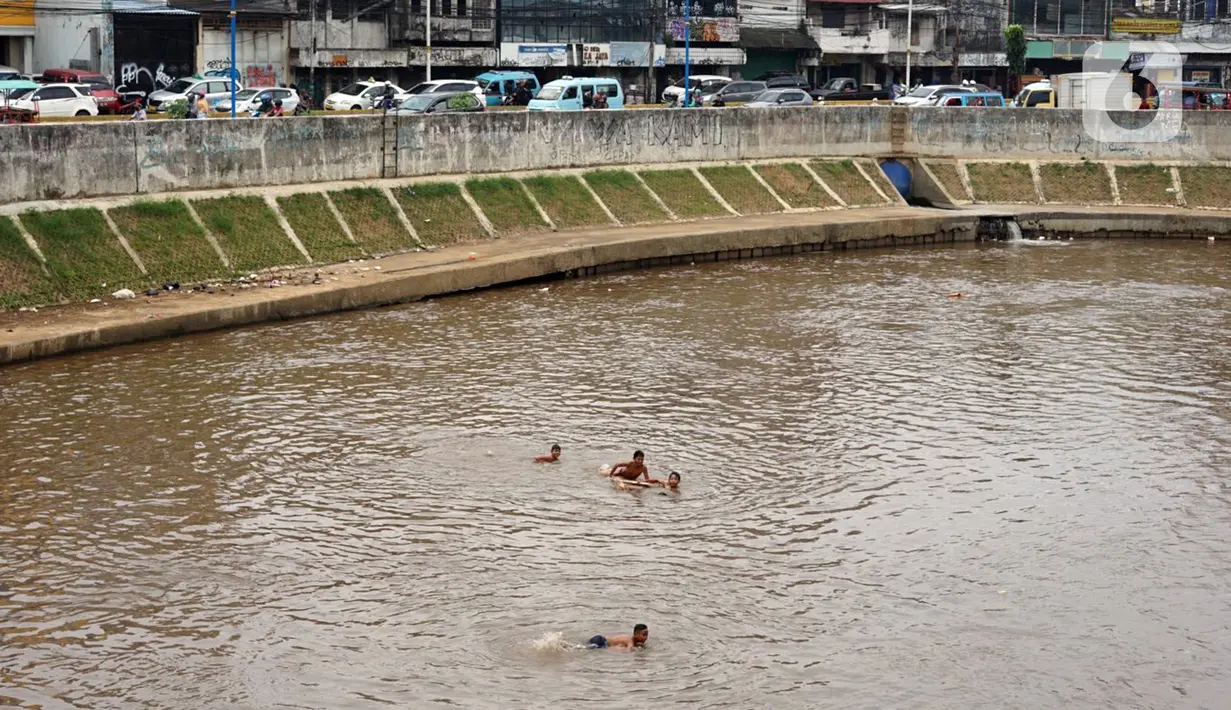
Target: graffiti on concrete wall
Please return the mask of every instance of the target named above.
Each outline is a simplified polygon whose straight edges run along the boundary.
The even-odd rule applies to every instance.
[[[245,68],[244,77],[242,81],[245,87],[272,87],[277,86],[277,80],[275,68],[272,64],[248,64]]]
[[[161,62],[154,64],[143,65],[136,62],[121,63],[117,90],[121,92],[139,92],[149,93],[169,86],[183,70],[179,67]]]

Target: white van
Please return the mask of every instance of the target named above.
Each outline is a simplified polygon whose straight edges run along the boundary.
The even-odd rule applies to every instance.
[[[527,108],[531,111],[569,111],[590,108],[589,102],[595,91],[605,94],[608,109],[624,109],[624,95],[619,81],[614,78],[580,78],[566,77],[548,83],[541,88],[536,98],[531,101]]]

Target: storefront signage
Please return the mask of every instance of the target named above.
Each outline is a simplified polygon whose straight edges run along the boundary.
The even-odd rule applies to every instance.
[[[1181,22],[1177,19],[1141,18],[1115,17],[1112,21],[1112,33],[1142,34],[1179,34],[1181,27]]]
[[[727,17],[698,17],[694,16],[690,18],[691,24],[691,32],[688,23],[682,18],[674,18],[670,20],[670,34],[673,40],[681,43],[690,35],[691,41],[710,42],[739,42],[739,24],[735,18]]]
[[[563,44],[557,45],[536,44],[534,45],[517,45],[517,65],[522,66],[536,66],[540,67],[559,66],[568,66],[568,46]]]
[[[611,62],[610,57],[611,52],[609,44],[585,44],[582,48],[582,66],[609,66]]]

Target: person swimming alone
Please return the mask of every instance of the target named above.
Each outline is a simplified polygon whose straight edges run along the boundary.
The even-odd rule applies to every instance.
[[[536,456],[534,460],[535,463],[554,463],[559,461],[562,450],[560,444],[556,444],[551,447],[549,455],[541,456]]]
[[[648,625],[642,624],[636,624],[631,635],[619,635],[608,637],[597,635],[587,641],[586,647],[591,649],[618,648],[634,649],[644,647],[649,638]]]
[[[643,475],[648,483],[658,483],[650,478],[648,469],[644,464],[645,455],[640,449],[634,452],[633,459],[628,462],[615,464],[605,475],[630,481],[635,481]]]

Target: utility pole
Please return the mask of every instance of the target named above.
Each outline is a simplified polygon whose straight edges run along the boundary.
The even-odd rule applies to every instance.
[[[309,0],[311,5],[310,14],[310,21],[311,39],[310,44],[309,91],[314,98],[316,93],[315,84],[315,70],[317,43],[317,7],[319,0]]]
[[[426,20],[425,27],[426,49],[426,81],[432,81],[432,56],[431,29],[432,7],[434,0],[426,0]]]
[[[236,0],[230,0],[230,67],[229,78],[231,90],[231,117],[233,120],[236,116],[236,78],[238,74],[237,70],[236,55],[236,23],[237,19]]]
[[[690,12],[692,0],[685,0],[685,35],[684,96],[685,100],[683,104],[686,108],[691,100],[690,85],[690,45],[691,31]]]
[[[908,1],[906,52],[905,81],[904,91],[908,94],[911,90],[911,51],[913,40],[913,0]]]
[[[961,4],[960,0],[955,0],[953,10],[950,15],[953,21],[954,33],[954,43],[951,76],[951,82],[957,84],[961,83],[961,72],[960,67],[961,49],[962,17]]]

